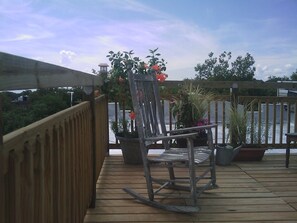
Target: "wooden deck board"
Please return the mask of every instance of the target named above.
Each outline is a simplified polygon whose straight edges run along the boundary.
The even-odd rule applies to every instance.
[[[231,166],[217,167],[217,181],[219,188],[205,192],[200,197],[199,202],[200,212],[191,215],[172,213],[147,206],[141,203],[137,202],[121,189],[126,186],[131,187],[140,193],[146,196],[145,181],[143,175],[143,170],[141,166],[127,165],[123,163],[122,157],[118,156],[111,156],[106,158],[102,172],[97,183],[97,194],[96,207],[93,209],[89,209],[85,217],[85,223],[98,222],[196,222],[204,223],[209,222],[222,222],[259,223],[263,222],[286,223],[297,222],[297,160],[295,155],[290,161],[290,168],[286,169],[284,166],[284,156],[265,156],[263,161],[259,162],[235,162]],[[154,170],[155,174],[161,176],[167,174],[164,172],[158,172]]]

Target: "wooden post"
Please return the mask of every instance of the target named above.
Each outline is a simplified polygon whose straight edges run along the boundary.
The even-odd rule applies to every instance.
[[[109,113],[108,97],[109,96],[105,95],[105,109],[104,113],[106,114],[106,120],[105,118],[106,123],[106,127],[107,137],[105,143],[106,146],[107,144],[106,149],[106,154],[104,155],[108,156],[110,155],[109,142],[109,119],[108,121]]]
[[[231,108],[234,109],[232,108],[236,109],[238,104],[238,85],[237,83],[233,83],[231,89],[230,87],[230,92]]]
[[[238,85],[237,83],[233,83],[231,88],[230,89],[230,94],[231,108],[233,112],[237,112],[238,102]],[[232,131],[230,133],[229,131],[231,142],[231,144],[234,145],[238,142],[235,141],[237,141],[234,136],[235,133]],[[232,129],[233,131],[233,128],[231,128]]]
[[[92,161],[93,159],[92,168],[93,166],[92,176],[93,180],[92,181],[93,186],[92,189],[92,197],[91,202],[89,207],[91,208],[95,208],[96,202],[96,180],[97,182],[96,175],[96,160],[97,162],[96,155],[96,124],[95,103],[94,86],[92,86],[92,91],[86,92],[87,96],[87,99],[90,103],[92,115],[92,125],[91,123],[92,129],[92,152],[92,156],[93,154]]]

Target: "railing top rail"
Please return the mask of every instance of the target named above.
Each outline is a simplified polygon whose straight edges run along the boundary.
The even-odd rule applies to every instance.
[[[167,87],[175,87],[185,82],[191,82],[195,85],[199,85],[200,87],[207,88],[230,88],[234,87],[242,89],[276,89],[280,88],[291,89],[297,89],[297,83],[289,82],[265,82],[261,80],[249,81],[217,81],[197,80],[194,81],[190,80],[183,81],[169,80],[165,80],[167,81],[161,84]]]
[[[87,86],[97,86],[102,84],[101,78],[95,75],[79,71],[74,70],[60,66],[55,65],[39,61],[18,56],[0,52],[0,90],[13,90],[34,89],[54,87],[64,87]]]

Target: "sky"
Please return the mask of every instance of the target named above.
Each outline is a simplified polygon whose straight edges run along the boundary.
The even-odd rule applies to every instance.
[[[94,69],[99,70],[98,63],[109,63],[107,56],[109,51],[128,51],[133,50],[134,54],[145,61],[150,49],[156,49],[167,62],[167,72],[169,80],[180,80],[196,77],[194,67],[199,63],[203,63],[211,51],[217,57],[225,51],[232,53],[232,60],[250,53],[255,60],[256,73],[254,78],[265,81],[270,76],[290,76],[297,68],[297,0],[0,0],[0,51],[71,68],[89,73]]]

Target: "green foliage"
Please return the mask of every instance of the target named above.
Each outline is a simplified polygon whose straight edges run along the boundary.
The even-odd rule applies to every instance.
[[[284,81],[288,81],[291,79],[287,77],[286,76],[280,77],[273,76],[269,76],[267,82],[273,82]]]
[[[195,87],[191,84],[187,84],[182,86],[178,95],[180,95],[173,99],[173,104],[172,108],[173,116],[177,119],[176,128],[191,127],[199,125],[207,124],[207,121],[205,121],[206,115],[208,110],[208,106],[211,100],[213,100],[214,95],[213,94],[202,89],[198,87]]]
[[[25,109],[21,108],[16,108],[14,109],[13,109],[3,112],[3,131],[4,135],[15,130],[30,124],[34,120],[30,113]]]
[[[208,56],[210,57],[205,60],[203,64],[197,64],[194,70],[199,73],[196,74],[196,79],[199,80],[225,81],[250,81],[254,79],[254,75],[256,68],[253,66],[255,62],[253,57],[247,52],[246,57],[238,56],[235,61],[231,62],[232,57],[231,52],[224,52],[218,58],[214,57],[214,53],[211,52]]]
[[[246,141],[247,127],[247,112],[245,108],[243,111],[241,111],[236,107],[234,107],[230,109],[229,124],[229,133],[231,145],[235,148],[237,146]]]
[[[290,79],[294,81],[297,81],[297,68],[296,71],[291,74]]]
[[[158,49],[159,48],[157,48],[153,50],[149,50],[150,54],[151,55],[146,56],[146,58],[149,58],[147,66],[148,65],[150,67],[154,66],[152,65],[157,65],[159,66],[161,71],[166,71],[166,66],[167,62],[162,58],[158,58],[162,55],[159,53],[157,53]]]
[[[124,119],[120,119],[119,121],[113,121],[111,127],[112,130],[116,136],[131,138],[138,138],[138,133],[131,125],[132,120],[129,121]]]
[[[120,106],[124,106],[130,108],[132,107],[131,97],[128,80],[128,71],[130,68],[134,72],[140,73],[146,75],[148,72],[156,72],[155,70],[153,71],[152,68],[155,64],[161,69],[157,72],[160,73],[166,70],[166,63],[164,59],[160,58],[161,54],[157,52],[158,48],[153,50],[149,50],[150,54],[145,57],[149,59],[147,63],[139,59],[139,57],[135,57],[133,51],[120,51],[116,53],[111,50],[107,56],[111,64],[111,69],[108,75],[103,77],[103,85],[101,88],[102,93],[108,95],[110,101],[116,101],[120,103]],[[93,73],[98,74],[100,73],[93,69]]]
[[[7,92],[1,93],[3,100],[3,133],[6,134],[13,131],[17,129],[28,125],[41,119],[51,115],[67,108],[70,106],[70,96],[67,89],[57,89],[53,88],[51,89],[41,89],[33,92],[31,91],[25,91],[20,94],[16,94],[11,92]],[[82,90],[78,88],[71,91],[74,91],[73,101],[77,101],[81,100],[82,96]],[[15,100],[21,95],[28,95],[28,100],[22,102]]]
[[[161,72],[166,71],[166,63],[164,59],[160,58],[161,54],[157,52],[158,48],[153,50],[149,50],[150,55],[146,56],[148,62],[146,63],[138,58],[140,57],[135,57],[133,51],[120,51],[116,53],[114,51],[110,51],[107,56],[107,57],[111,63],[111,69],[107,75],[102,75],[103,80],[103,84],[101,87],[101,92],[107,95],[110,101],[115,102],[119,102],[121,108],[132,109],[132,103],[128,79],[128,71],[131,70],[136,73],[146,75],[156,75],[156,77],[159,81],[163,81],[166,79],[167,75]],[[133,138],[138,137],[137,131],[133,128],[132,124],[132,120],[129,121],[125,120],[125,117],[122,117],[117,120],[113,121],[111,126],[112,130],[117,136],[121,136]],[[100,71],[93,70],[93,74],[100,74]]]
[[[5,112],[11,110],[13,105],[12,105],[11,101],[15,100],[16,98],[17,100],[17,94],[16,94],[12,92],[6,92],[4,93],[0,93],[1,98],[2,102],[2,108],[3,112]]]

